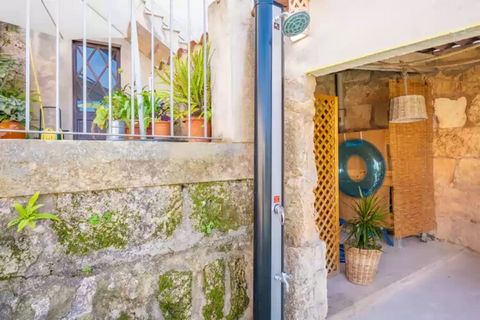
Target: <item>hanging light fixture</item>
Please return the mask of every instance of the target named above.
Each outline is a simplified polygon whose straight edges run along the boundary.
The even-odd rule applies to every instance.
[[[407,78],[407,74],[408,73],[404,72],[403,77],[405,94],[401,96],[397,97],[391,99],[390,104],[390,115],[389,119],[390,123],[409,123],[421,121],[428,119],[426,108],[426,103],[424,95],[409,95],[408,92]]]

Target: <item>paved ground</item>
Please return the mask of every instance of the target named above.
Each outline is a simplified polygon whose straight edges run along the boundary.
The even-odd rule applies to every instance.
[[[386,248],[375,283],[370,286],[357,286],[348,282],[342,273],[329,280],[329,319],[381,320],[385,319],[392,320],[448,320],[452,319],[461,320],[480,319],[480,256],[465,249],[447,243],[434,241],[424,244],[414,238],[403,241],[403,248]]]

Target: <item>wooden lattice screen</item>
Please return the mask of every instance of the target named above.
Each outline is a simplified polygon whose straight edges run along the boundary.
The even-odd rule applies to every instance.
[[[326,260],[328,272],[331,274],[339,271],[339,200],[338,171],[338,102],[337,97],[333,96],[316,95],[316,102],[315,100],[316,111],[314,119],[314,149],[317,172],[317,185],[315,189],[315,203],[316,223],[321,239],[326,242],[327,249]]]

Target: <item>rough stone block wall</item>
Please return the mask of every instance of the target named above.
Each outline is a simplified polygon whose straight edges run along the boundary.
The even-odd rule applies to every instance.
[[[253,183],[250,177],[251,171],[241,172],[244,155],[251,148],[226,145],[202,144],[203,151],[196,149],[197,164],[211,175],[201,177],[203,181],[193,181],[199,178],[175,176],[170,181],[159,179],[158,185],[140,186],[148,173],[142,169],[124,183],[134,187],[98,186],[89,190],[68,191],[69,187],[77,189],[73,181],[82,179],[88,171],[91,181],[96,172],[83,163],[71,160],[87,152],[92,161],[102,162],[103,153],[88,153],[103,145],[104,153],[127,148],[132,160],[141,160],[144,151],[150,150],[159,157],[151,160],[149,164],[168,158],[168,164],[164,162],[163,173],[182,168],[182,156],[173,152],[166,154],[160,152],[165,146],[139,143],[79,142],[26,142],[1,142],[7,158],[10,151],[17,150],[16,158],[1,159],[0,182],[11,176],[10,167],[20,168],[21,162],[30,170],[16,171],[16,180],[20,185],[34,182],[33,189],[52,183],[52,190],[36,190],[43,193],[38,202],[45,205],[42,211],[56,213],[61,222],[41,221],[34,230],[17,233],[14,228],[7,229],[6,224],[17,215],[12,206],[16,202],[25,203],[31,195],[12,195],[12,187],[6,197],[8,185],[0,183],[0,313],[1,319],[250,319],[252,296],[252,245]],[[47,155],[64,147],[64,155],[56,153],[57,161],[64,160],[64,170],[69,169],[70,174],[63,177],[62,187],[66,192],[55,192],[55,174],[34,178],[36,172],[42,174],[39,154]],[[212,171],[214,161],[225,162],[230,169],[230,173],[218,174]],[[30,144],[32,154],[37,152],[37,158],[20,152],[18,144]],[[115,170],[104,163],[99,181]],[[193,148],[176,144],[177,150]],[[214,180],[213,176],[222,177],[222,181]],[[186,171],[186,176],[196,171]],[[45,156],[43,165],[49,162]],[[111,167],[119,165],[111,161]]]
[[[464,70],[452,71],[447,74],[439,74],[428,79],[432,92],[436,117],[434,132],[434,177],[435,209],[437,221],[437,237],[460,244],[480,252],[480,183],[480,66],[477,65]]]
[[[358,70],[347,70],[342,73],[344,92],[345,126],[345,132],[351,132],[374,129],[388,128],[388,116],[390,100],[389,97],[389,80],[399,76],[398,73],[388,72],[378,72]],[[321,77],[317,78],[316,92],[329,95],[336,95],[335,82],[335,77],[331,75]]]

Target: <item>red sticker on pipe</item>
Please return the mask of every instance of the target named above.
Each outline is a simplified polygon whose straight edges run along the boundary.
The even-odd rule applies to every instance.
[[[274,204],[280,204],[280,196],[278,195],[276,195],[272,198],[274,199],[273,203],[274,201]]]

